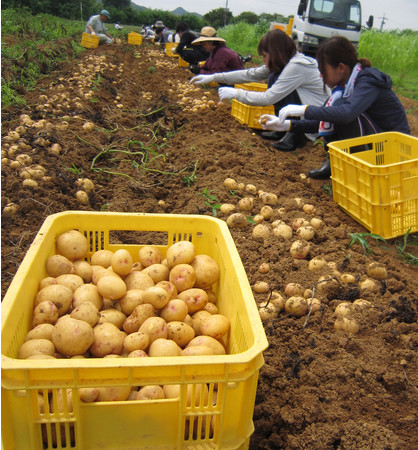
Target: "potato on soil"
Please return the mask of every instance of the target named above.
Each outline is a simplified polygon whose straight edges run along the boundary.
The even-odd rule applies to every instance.
[[[115,309],[104,309],[99,312],[99,316],[100,316],[98,323],[102,323],[109,322],[115,325],[118,329],[122,329],[123,324],[127,317],[124,313]]]
[[[53,302],[48,300],[49,301],[43,301],[38,304],[35,308],[33,312],[32,327],[35,327],[42,324],[55,324],[58,319],[59,315],[57,306]]]
[[[290,253],[293,258],[298,259],[305,259],[309,254],[310,250],[310,246],[308,242],[303,240],[297,240],[292,243],[290,250]]]
[[[146,333],[149,337],[151,343],[157,339],[162,338],[166,339],[168,331],[167,328],[167,323],[162,318],[158,317],[150,317],[145,320],[140,327],[138,331]]]
[[[185,290],[189,289],[193,287],[196,280],[196,275],[193,267],[189,264],[179,264],[170,269],[169,280],[172,284],[173,283],[179,293]]]
[[[72,273],[74,269],[73,263],[69,259],[62,255],[55,254],[49,257],[46,262],[46,271],[48,276],[56,278],[61,275],[66,274]]]
[[[239,200],[238,205],[239,210],[251,213],[254,207],[254,198],[252,197],[244,197]]]
[[[264,205],[268,205],[273,206],[278,204],[278,197],[276,194],[272,193],[264,192],[260,192],[259,197],[259,198],[262,202]]]
[[[226,334],[227,334],[230,328],[230,320],[226,316],[219,314],[215,314],[203,319],[200,328],[200,333],[203,335],[210,336],[216,339],[220,339]]]
[[[143,266],[144,268],[154,264],[160,264],[163,258],[161,252],[159,248],[155,246],[144,246],[139,250],[138,254],[139,260]]]
[[[196,251],[193,243],[188,241],[180,241],[171,245],[167,250],[166,258],[167,258],[168,267],[171,269],[175,266],[181,264],[190,264],[195,256]]]
[[[384,280],[388,277],[386,268],[383,263],[371,262],[367,268],[367,275],[372,278],[379,280]]]
[[[359,325],[354,319],[350,319],[346,317],[342,316],[337,316],[337,318],[334,323],[334,327],[337,331],[341,330],[349,333],[356,334],[359,332]]]
[[[37,338],[39,339],[31,339],[23,343],[19,348],[17,357],[20,359],[26,359],[34,355],[40,354],[44,355],[53,356],[56,350],[54,344],[49,339]]]
[[[82,259],[87,255],[88,249],[88,243],[87,239],[83,234],[76,230],[70,230],[63,233],[57,237],[56,245],[56,249],[57,253],[63,255],[71,261],[75,260]]]
[[[165,399],[165,395],[163,390],[161,386],[157,385],[149,385],[143,387],[136,393],[135,400],[152,400]]]
[[[220,272],[219,266],[213,258],[208,255],[201,254],[195,256],[191,263],[191,265],[194,269],[196,277],[194,287],[204,289],[209,289],[212,285],[218,281]]]
[[[141,326],[145,321],[145,320],[149,318],[154,317],[154,307],[150,304],[140,304],[134,308],[133,312],[126,318],[123,324],[123,330],[129,334],[138,331]]]
[[[76,319],[85,321],[93,327],[97,324],[100,318],[100,314],[98,308],[93,303],[89,302],[84,302],[79,305],[72,310],[69,317]]]
[[[73,296],[73,293],[71,289],[62,285],[56,284],[54,285],[47,286],[39,291],[38,292],[35,298],[34,307],[35,307],[44,301],[49,301],[53,302],[56,306],[58,310],[58,314],[60,317],[65,314],[68,310],[71,304]]]
[[[188,307],[185,301],[180,299],[171,299],[164,307],[160,313],[160,317],[164,319],[167,323],[173,321],[183,321],[188,313]]]
[[[152,342],[149,347],[148,352],[148,356],[151,357],[177,356],[180,356],[181,352],[181,348],[179,346],[174,340],[163,338],[158,338]]]
[[[272,232],[272,231],[271,227],[265,224],[261,223],[255,226],[252,231],[252,237],[256,240],[261,241],[265,240],[269,238]]]
[[[228,217],[227,222],[226,220],[227,224],[230,228],[242,228],[246,227],[249,223],[247,220],[245,215],[241,213],[233,213]]]
[[[126,284],[123,280],[116,277],[110,276],[105,276],[99,279],[97,284],[97,288],[100,294],[101,295],[112,300],[117,300],[121,298],[126,294],[127,288]]]
[[[85,284],[76,289],[73,295],[72,305],[73,309],[78,307],[83,303],[88,302],[92,303],[99,311],[102,307],[103,303],[103,298],[94,284],[88,283],[90,284]]]
[[[145,333],[137,331],[127,335],[124,340],[124,353],[130,353],[136,350],[141,350],[145,351],[149,345],[149,336]]]
[[[280,224],[279,224],[273,228],[273,235],[278,238],[284,240],[288,240],[292,238],[293,232],[292,228],[289,225],[282,223]]]
[[[259,314],[262,321],[273,319],[277,317],[279,312],[277,308],[273,303],[268,303],[270,304],[263,304],[259,306]]]
[[[185,347],[195,336],[195,332],[193,328],[189,325],[183,322],[179,321],[172,321],[167,324],[167,339],[173,340],[180,347]]]
[[[65,320],[59,321],[55,324],[55,329],[52,334],[52,341],[54,344],[57,351],[63,355],[68,356],[80,355],[86,352],[92,344],[94,340],[93,333],[93,328],[86,322],[81,320],[70,318],[66,318]]]
[[[162,264],[153,264],[143,269],[142,272],[150,276],[156,284],[162,281],[168,281],[169,277],[169,270],[167,266]]]
[[[108,322],[96,325],[93,329],[93,341],[89,349],[92,355],[99,357],[103,357],[110,354],[117,355],[121,355],[124,347],[124,340],[126,336],[126,333],[120,330],[113,324]]]
[[[197,336],[192,339],[187,345],[187,347],[198,346],[206,346],[212,348],[213,351],[215,355],[225,355],[226,353],[224,346],[217,340],[214,338],[210,336],[200,335],[202,336]]]
[[[25,337],[25,343],[27,340],[36,339],[47,339],[52,341],[52,332],[54,329],[54,325],[46,323],[44,323],[36,326],[29,331]]]
[[[133,264],[133,259],[130,253],[125,249],[117,249],[113,254],[111,258],[111,266],[114,272],[121,276],[126,276],[131,272]]]
[[[133,271],[123,279],[126,285],[127,290],[138,289],[144,290],[150,287],[155,285],[155,284],[151,277],[145,273],[141,271]]]
[[[257,281],[252,287],[253,291],[256,293],[267,293],[270,289],[270,285],[266,282],[261,281]]]
[[[308,301],[304,297],[298,296],[293,296],[289,298],[288,298],[285,303],[285,311],[289,314],[293,315],[297,317],[300,317],[306,314],[308,309]]]
[[[178,294],[178,298],[185,301],[187,305],[188,309],[188,313],[191,315],[200,310],[204,309],[204,308],[208,302],[208,296],[206,292],[202,289],[196,288],[192,288],[183,291]]]

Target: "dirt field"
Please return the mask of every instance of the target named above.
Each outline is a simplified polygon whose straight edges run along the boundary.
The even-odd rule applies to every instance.
[[[189,86],[190,72],[151,44],[135,47],[121,43],[86,51],[82,56],[39,82],[36,90],[25,94],[27,105],[21,109],[9,108],[2,111],[2,138],[17,128],[24,146],[14,150],[15,141],[2,140],[2,297],[6,291],[29,246],[47,215],[67,210],[197,214],[212,215],[212,207],[219,203],[236,203],[246,192],[232,194],[222,183],[228,177],[278,196],[279,202],[269,223],[280,218],[290,225],[296,217],[320,217],[326,225],[317,231],[307,259],[295,260],[288,254],[291,243],[272,236],[261,242],[252,238],[253,224],[231,231],[251,285],[263,280],[283,295],[286,283],[298,283],[311,290],[321,274],[334,272],[328,267],[323,271],[308,271],[308,260],[320,255],[335,265],[335,270],[353,275],[357,282],[317,293],[322,309],[308,317],[293,317],[284,312],[264,322],[269,344],[260,374],[254,414],[255,431],[251,440],[251,449],[276,449],[413,450],[417,446],[418,396],[418,280],[416,267],[403,263],[396,249],[397,239],[381,243],[368,239],[372,253],[365,253],[359,244],[350,247],[350,233],[363,233],[367,231],[340,209],[329,194],[330,181],[314,181],[300,176],[323,163],[326,155],[322,147],[311,144],[290,153],[277,152],[254,131],[238,123],[230,114],[231,104],[219,104],[216,89]],[[373,304],[355,315],[360,327],[358,334],[336,331],[334,309],[342,301],[352,302],[360,297]],[[18,170],[9,165],[21,152],[30,155],[34,164],[42,165],[47,171],[36,187],[24,186]],[[357,281],[365,280],[367,266],[377,261],[386,267],[388,277],[370,290],[361,290]],[[89,194],[87,205],[76,200],[76,179],[90,177],[96,189]],[[305,214],[298,205],[297,198],[316,207],[313,215]],[[27,113],[39,126],[22,126],[19,117]],[[5,214],[3,207],[13,202],[19,207],[15,215]],[[414,136],[418,135],[417,116],[408,115]],[[258,269],[263,261],[270,265],[270,271],[262,275]],[[255,194],[254,216],[263,204]],[[96,124],[93,131],[84,130],[83,124],[90,121]],[[267,294],[254,294],[258,304],[266,301]],[[48,149],[55,143],[62,147],[58,155]],[[401,99],[407,108],[413,106],[411,101]],[[195,103],[207,99],[204,108]]]

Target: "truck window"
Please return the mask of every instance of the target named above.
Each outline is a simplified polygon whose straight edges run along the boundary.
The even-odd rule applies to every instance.
[[[310,10],[308,16],[310,19],[314,19],[314,21],[325,20],[337,21],[341,23],[351,23],[360,24],[361,19],[360,4],[358,0],[312,0]]]

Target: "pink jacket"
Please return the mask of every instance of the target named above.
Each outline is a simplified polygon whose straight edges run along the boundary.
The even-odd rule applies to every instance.
[[[209,74],[223,72],[227,72],[237,70],[244,69],[244,65],[241,61],[238,54],[232,50],[227,47],[224,43],[221,43],[211,54],[204,64],[201,67],[200,74]]]

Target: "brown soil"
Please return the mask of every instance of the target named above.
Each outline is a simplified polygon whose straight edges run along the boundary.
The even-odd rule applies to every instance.
[[[375,292],[359,291],[357,284],[317,295],[322,303],[321,310],[306,318],[293,317],[283,312],[264,324],[270,347],[265,351],[265,365],[260,372],[254,415],[255,431],[251,440],[251,449],[415,449],[418,438],[418,366],[417,359],[418,337],[418,284],[416,268],[403,262],[396,250],[396,239],[381,243],[368,239],[372,253],[365,253],[358,243],[350,247],[350,233],[363,233],[367,231],[338,207],[329,194],[330,182],[310,180],[299,176],[323,162],[326,156],[322,147],[311,144],[290,153],[277,152],[253,130],[241,125],[230,115],[230,104],[219,104],[216,90],[188,86],[190,73],[153,46],[134,47],[121,43],[87,51],[77,60],[72,61],[39,82],[35,90],[25,94],[27,107],[2,110],[3,136],[18,127],[20,114],[29,114],[33,120],[45,119],[52,125],[42,128],[27,127],[19,132],[31,149],[15,153],[29,153],[34,163],[46,167],[46,176],[36,188],[24,187],[18,172],[2,159],[2,209],[11,201],[20,207],[16,215],[2,217],[2,297],[6,291],[29,246],[47,215],[67,210],[94,210],[212,215],[211,201],[204,193],[212,195],[222,203],[237,203],[239,198],[224,188],[223,181],[228,177],[278,195],[283,214],[276,212],[270,222],[280,218],[289,224],[297,217],[310,218],[297,207],[295,197],[316,207],[315,215],[326,223],[312,241],[309,259],[319,255],[336,264],[337,270],[364,280],[368,264],[375,261],[385,265],[389,278],[378,282]],[[261,243],[251,237],[252,225],[231,231],[251,284],[264,280],[283,295],[287,283],[296,282],[311,290],[320,274],[308,271],[308,260],[293,260],[289,254],[290,243],[271,238]],[[352,301],[360,297],[374,304],[357,316],[361,331],[353,335],[334,329],[334,307],[342,301]],[[80,176],[91,178],[96,186],[86,206],[76,200],[76,181]],[[194,113],[187,106],[195,99],[201,99],[204,90],[215,105]],[[62,145],[60,156],[51,155],[40,138]],[[413,133],[418,134],[417,115],[408,115]],[[257,270],[262,262],[270,263],[271,270],[263,275]],[[81,84],[78,73],[95,80],[89,86]],[[92,120],[97,128],[86,132],[81,125]],[[257,304],[266,301],[266,294],[254,294]],[[3,139],[2,150],[10,150],[11,142]],[[402,99],[407,109],[416,105],[411,101]],[[184,104],[180,103],[181,94],[189,98]],[[256,197],[255,213],[261,205]],[[196,165],[195,182],[191,176]],[[83,96],[91,90],[91,98]],[[183,178],[189,177],[189,187]]]

